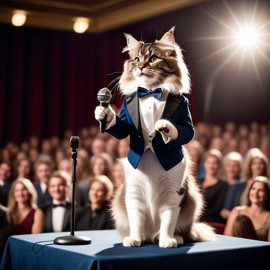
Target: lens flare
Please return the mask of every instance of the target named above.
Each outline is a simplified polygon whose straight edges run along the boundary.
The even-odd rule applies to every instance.
[[[236,43],[242,47],[252,48],[253,47],[259,44],[260,40],[260,34],[258,28],[257,30],[255,26],[248,26],[244,27],[241,27],[238,32],[237,32],[235,37],[236,41]]]

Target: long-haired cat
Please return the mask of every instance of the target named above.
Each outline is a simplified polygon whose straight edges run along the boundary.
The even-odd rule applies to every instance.
[[[96,120],[101,121],[107,115],[106,131],[120,140],[130,135],[130,148],[127,158],[122,160],[126,177],[124,185],[115,194],[112,204],[112,214],[116,228],[122,236],[124,246],[139,246],[144,242],[159,243],[159,247],[170,248],[186,242],[215,240],[214,230],[206,224],[198,222],[204,207],[203,197],[192,174],[192,165],[187,152],[182,146],[192,140],[194,133],[189,107],[188,99],[182,95],[190,93],[190,79],[188,70],[183,58],[181,48],[175,41],[174,28],[164,34],[161,39],[151,43],[145,43],[138,40],[126,33],[127,45],[122,51],[129,53],[129,59],[124,62],[124,69],[119,82],[120,91],[123,97],[123,103],[118,117],[111,107],[105,108],[100,106],[96,107],[95,114]]]

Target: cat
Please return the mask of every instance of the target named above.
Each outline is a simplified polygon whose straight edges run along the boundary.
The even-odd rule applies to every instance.
[[[187,144],[194,136],[194,130],[190,113],[188,99],[182,95],[190,93],[190,77],[188,69],[184,61],[181,48],[175,41],[174,27],[162,35],[162,38],[151,43],[136,40],[131,34],[125,34],[127,45],[122,52],[128,52],[129,58],[125,61],[123,71],[119,81],[119,90],[123,97],[123,103],[118,117],[110,106],[106,108],[99,106],[95,108],[95,118],[100,122],[107,114],[106,132],[120,139],[130,136],[130,147],[127,158],[121,160],[125,173],[125,183],[117,191],[112,202],[111,212],[116,228],[123,238],[123,245],[128,247],[139,246],[143,243],[158,243],[161,248],[171,248],[186,242],[207,241],[215,240],[214,229],[205,223],[198,222],[204,208],[204,200],[193,174],[192,164],[187,151],[182,145]]]

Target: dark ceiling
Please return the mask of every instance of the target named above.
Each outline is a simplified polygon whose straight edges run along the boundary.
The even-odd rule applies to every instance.
[[[102,32],[127,25],[133,23],[159,15],[174,10],[197,4],[202,2],[206,2],[207,0],[137,0],[54,0],[2,0],[0,4],[0,22],[10,23],[12,14],[16,10],[24,10],[29,14],[26,22],[26,26],[62,30],[72,31],[73,20],[77,17],[88,17],[91,21],[91,26],[88,31],[95,33]]]

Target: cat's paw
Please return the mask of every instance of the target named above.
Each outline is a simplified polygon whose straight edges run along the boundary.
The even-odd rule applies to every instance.
[[[114,117],[115,112],[114,111],[110,106],[106,107],[101,106],[97,106],[95,109],[94,115],[95,113],[95,119],[98,121],[102,121],[107,115],[107,124],[111,122]]]
[[[178,135],[178,131],[174,125],[169,121],[164,119],[161,119],[157,121],[155,125],[155,130],[161,133],[165,142],[166,143],[169,138],[176,139]]]
[[[123,246],[128,247],[132,247],[141,246],[141,240],[132,239],[132,238],[128,236],[129,237],[125,237],[123,241]]]
[[[177,247],[177,243],[178,245],[177,239],[173,238],[166,238],[164,239],[159,241],[159,247],[162,248],[173,248]]]
[[[180,235],[176,235],[174,236],[176,240],[178,245],[182,245],[184,242],[184,240],[182,236]]]

